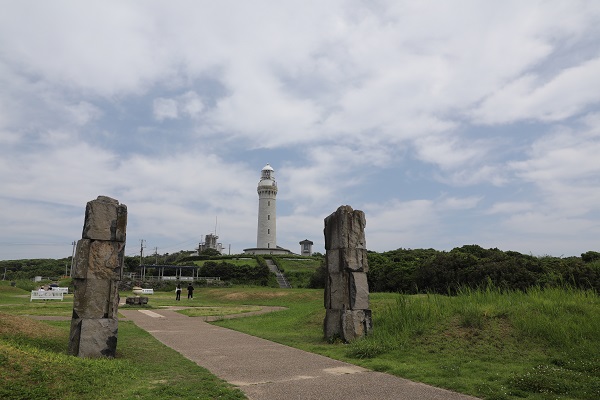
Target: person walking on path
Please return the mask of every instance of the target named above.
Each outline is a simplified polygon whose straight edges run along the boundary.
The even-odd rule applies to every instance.
[[[176,291],[176,301],[180,301],[181,291],[182,291],[181,286],[181,284],[177,284]]]
[[[187,288],[188,294],[188,299],[193,299],[193,294],[194,288],[191,283],[190,283]]]

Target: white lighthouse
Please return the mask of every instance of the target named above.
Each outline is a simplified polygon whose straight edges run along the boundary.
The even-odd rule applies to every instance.
[[[244,252],[250,254],[287,254],[292,253],[288,250],[277,246],[276,235],[276,197],[278,189],[274,174],[274,170],[268,163],[261,171],[261,177],[257,187],[257,191],[259,199],[257,234],[257,248],[244,249]]]
[[[268,164],[261,170],[261,179],[258,184],[257,189],[259,199],[258,216],[257,241],[257,248],[265,248],[276,249],[276,206],[277,184],[274,175],[274,169]]]

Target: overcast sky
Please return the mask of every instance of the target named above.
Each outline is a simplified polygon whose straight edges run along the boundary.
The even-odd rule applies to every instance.
[[[140,239],[146,239],[146,254],[193,250],[206,234],[215,232],[231,254],[256,245],[258,201],[256,190],[262,168],[270,162],[278,182],[277,209],[277,245],[299,253],[301,239],[313,240],[315,251],[324,252],[323,219],[344,204],[365,212],[367,247],[376,252],[410,247],[448,250],[468,243],[537,255],[569,256],[600,248],[600,1],[138,1],[0,1],[0,259],[70,257],[73,241],[80,240],[86,203],[102,194],[128,205],[127,255],[139,255]]]

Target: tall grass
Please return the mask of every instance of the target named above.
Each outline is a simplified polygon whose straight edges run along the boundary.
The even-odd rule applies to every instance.
[[[517,298],[518,302],[514,305],[515,311],[512,316],[512,321],[516,329],[526,338],[542,340],[548,345],[558,348],[578,348],[582,351],[588,343],[595,341],[596,345],[600,342],[600,304],[598,296],[595,292],[572,289],[546,289],[534,288],[526,294],[522,294]]]
[[[348,353],[349,357],[362,358],[371,358],[386,352],[403,348],[409,343],[411,339],[422,334],[433,327],[448,311],[443,302],[439,301],[439,295],[427,295],[419,297],[404,295],[399,295],[392,304],[387,304],[378,312],[374,314],[374,325],[373,334],[365,339],[351,343]]]
[[[349,345],[346,356],[364,361],[365,365],[377,369],[389,371],[408,377],[470,393],[486,398],[505,399],[522,397],[533,398],[600,399],[600,298],[595,292],[569,288],[531,289],[526,292],[501,290],[497,288],[489,287],[484,289],[461,289],[457,296],[425,295],[419,296],[399,295],[375,314],[373,335]],[[430,370],[425,374],[417,369]]]
[[[461,328],[484,329],[493,319],[505,319],[520,337],[527,340],[540,340],[546,345],[561,349],[579,347],[591,342],[600,343],[600,300],[596,292],[569,288],[551,288],[547,289],[533,288],[526,292],[516,291],[503,291],[497,288],[475,289],[464,288],[455,296],[450,297],[433,294],[419,296],[407,295],[398,295],[394,303],[386,305],[376,316],[374,324],[376,328],[371,340],[391,339],[388,348],[396,348],[410,338],[421,335],[428,330],[456,321]]]

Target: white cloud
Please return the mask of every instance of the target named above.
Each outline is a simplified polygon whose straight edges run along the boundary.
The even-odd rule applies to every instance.
[[[0,130],[0,144],[7,145],[12,145],[16,144],[19,140],[20,139],[20,135],[18,133],[7,130]]]
[[[433,135],[428,136],[415,140],[415,144],[417,155],[421,160],[437,164],[443,169],[452,169],[469,164],[477,163],[484,159],[492,148],[492,143],[484,143],[480,141],[470,142],[458,138],[447,133],[446,135],[442,134],[433,136]]]
[[[512,214],[524,212],[529,211],[533,208],[533,204],[526,202],[498,202],[493,204],[491,208],[487,212],[490,214],[499,214],[497,213],[506,214]]]
[[[481,197],[472,197],[459,198],[455,197],[445,197],[439,200],[436,208],[443,210],[457,210],[472,209],[476,207],[480,203],[482,199]]]
[[[492,124],[512,122],[520,120],[538,119],[542,121],[560,121],[582,112],[588,107],[600,102],[600,94],[596,88],[600,86],[600,57],[563,70],[547,82],[531,74],[520,77],[486,99],[478,109],[474,111],[475,119],[480,122]]]
[[[572,235],[578,235],[582,232],[590,233],[598,231],[597,224],[593,221],[583,218],[570,218],[560,215],[533,211],[512,215],[504,222],[508,227],[521,234],[525,233],[537,235],[555,241],[560,238]]]
[[[402,247],[406,248],[419,247],[428,237],[430,238],[435,234],[439,219],[432,200],[416,200],[403,202],[396,200],[381,204],[366,204],[363,209],[367,222],[365,233],[367,237],[367,247],[371,250],[379,251],[390,250]]]
[[[98,118],[102,116],[102,111],[97,107],[90,103],[86,101],[81,101],[76,104],[66,106],[66,111],[70,114],[73,121],[75,125],[79,126],[83,126]]]
[[[182,95],[180,99],[181,104],[180,107],[184,114],[188,115],[190,118],[194,118],[199,117],[201,113],[204,109],[204,104],[200,96],[196,92],[192,91],[188,91],[188,92]]]
[[[111,195],[131,206],[131,234],[142,236],[161,225],[160,239],[179,241],[211,230],[212,220],[219,214],[223,240],[253,244],[255,232],[256,173],[250,165],[275,162],[287,213],[281,215],[285,237],[306,236],[322,231],[322,215],[347,202],[368,210],[370,241],[380,250],[420,244],[429,247],[484,236],[480,216],[503,229],[487,239],[508,242],[521,233],[517,216],[525,216],[532,232],[560,229],[561,222],[592,230],[580,221],[597,214],[598,161],[598,52],[600,3],[550,1],[487,3],[466,0],[446,4],[430,1],[308,2],[301,5],[282,2],[131,2],[111,1],[82,5],[64,0],[48,4],[24,0],[5,4],[0,20],[0,183],[8,205],[24,201],[38,218],[65,206],[69,215],[100,194]],[[62,227],[65,238],[80,230],[79,222]],[[57,221],[50,217],[39,231],[50,232]],[[19,223],[4,213],[0,222]],[[565,240],[565,247],[576,248],[575,241]],[[23,217],[23,235],[31,224]]]
[[[174,119],[178,118],[178,112],[177,103],[174,99],[158,98],[153,101],[153,113],[155,120],[162,121],[166,119]]]
[[[177,119],[185,116],[192,119],[200,117],[205,107],[201,97],[194,91],[188,91],[181,95],[171,98],[164,98],[160,97],[153,100],[153,116],[158,121],[162,121],[166,119]]]
[[[303,213],[332,204],[340,204],[348,200],[350,191],[361,191],[361,185],[371,178],[368,172],[371,166],[380,167],[387,165],[393,156],[388,149],[380,148],[370,149],[368,158],[363,156],[364,150],[359,146],[340,144],[332,144],[328,146],[308,147],[306,151],[309,162],[304,166],[298,166],[294,164],[284,165],[276,171],[278,177],[285,180],[286,191],[280,195],[285,199],[294,201],[295,212]]]
[[[495,203],[487,212],[491,214],[497,214],[505,216],[499,221],[502,231],[507,230],[512,233],[513,239],[505,242],[519,252],[524,250],[537,254],[554,254],[558,252],[573,255],[598,247],[592,239],[600,234],[596,220],[600,207],[597,200],[600,196],[600,164],[597,155],[600,150],[600,131],[597,124],[599,114],[593,114],[581,119],[578,124],[571,128],[563,127],[557,128],[553,134],[545,135],[533,143],[526,160],[508,163],[521,184],[531,184],[533,195],[529,195],[527,200]]]
[[[549,205],[560,215],[583,215],[591,211],[600,209],[597,200],[600,195],[600,160],[597,155],[600,154],[600,130],[595,123],[598,119],[598,113],[583,119],[577,128],[563,128],[551,135],[547,135],[533,143],[528,159],[510,164],[519,178],[534,184],[543,195],[544,203]]]

